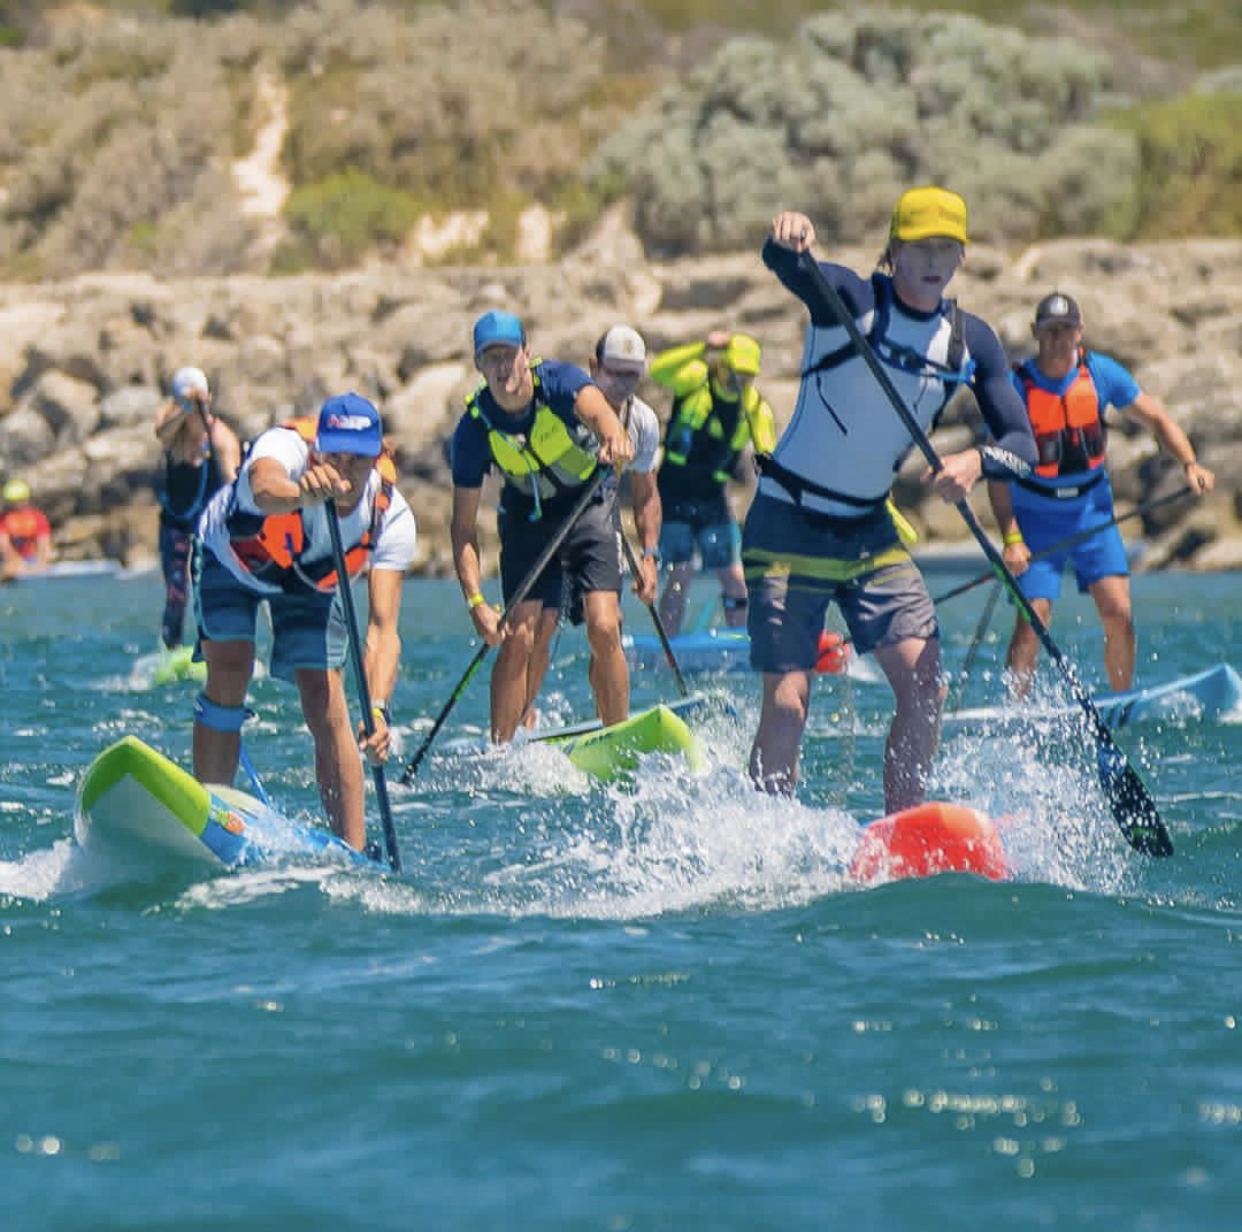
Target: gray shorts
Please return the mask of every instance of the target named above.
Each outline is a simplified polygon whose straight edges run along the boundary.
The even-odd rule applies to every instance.
[[[761,494],[753,501],[743,532],[742,556],[749,597],[748,622],[751,667],[760,672],[812,671],[817,660],[819,638],[830,601],[838,604],[858,655],[911,638],[930,640],[940,635],[934,607],[921,573],[901,543],[886,509],[851,522],[800,511],[796,506]]]
[[[269,595],[260,594],[243,585],[211,552],[200,547],[195,554],[195,608],[200,646],[193,657],[200,662],[202,641],[255,641],[257,615],[260,604],[268,601],[273,637],[269,670],[274,677],[294,682],[297,669],[342,669],[348,648],[343,606],[338,594],[323,594],[309,590]]]

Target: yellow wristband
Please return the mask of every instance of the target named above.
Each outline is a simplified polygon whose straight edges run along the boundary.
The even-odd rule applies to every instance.
[[[1021,531],[1013,531],[1003,535],[1003,546],[1007,547],[1023,543],[1024,541]]]
[[[469,596],[466,601],[468,609],[472,611],[477,607],[481,605],[485,602],[485,596],[480,592],[476,592]]]

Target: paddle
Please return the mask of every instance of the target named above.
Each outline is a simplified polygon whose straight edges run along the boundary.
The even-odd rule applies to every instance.
[[[1035,632],[1051,661],[1057,666],[1087,718],[1096,742],[1098,778],[1115,820],[1127,842],[1136,850],[1155,856],[1170,856],[1174,848],[1151,794],[1116,743],[1071,663],[1064,655],[1018,585],[1002,557],[983,530],[966,500],[953,502],[996,573]],[[840,296],[809,251],[803,251],[797,258],[820,298],[844,330],[934,473],[944,471],[943,463],[920,424],[915,419]]]
[[[679,692],[683,698],[689,697],[689,691],[681,672],[668,636],[658,612],[656,604],[653,602],[644,604],[648,609],[668,663],[674,674]],[[620,536],[629,568],[636,578],[640,575],[640,565],[636,558],[632,547],[625,533],[621,531]]]
[[[576,522],[592,501],[609,472],[607,468],[601,466],[584,488],[580,496],[561,525],[546,545],[504,609],[499,625],[503,626],[515,610],[526,598]],[[453,708],[478,670],[491,647],[484,640],[469,665],[434,721],[432,726],[418,749],[406,765],[400,781],[406,787],[412,782],[433,741]]]
[[[951,714],[958,709],[979,648],[989,626],[998,601],[1003,589],[999,580],[990,594],[977,626],[962,666],[956,680],[952,697],[946,700],[945,711]]]
[[[347,572],[338,514],[334,501],[330,500],[324,505],[332,543],[333,562],[344,610],[349,648],[359,699],[365,733],[369,737],[374,735],[376,728],[371,706],[371,697],[365,673],[356,612],[349,576]],[[401,863],[389,798],[384,767],[380,765],[371,765],[389,864],[394,872],[401,872]]]
[[[1031,555],[1030,561],[1034,562],[1073,547],[1104,531],[1136,517],[1140,517],[1157,508],[1193,494],[1193,489],[1187,485],[1170,494],[1147,501],[1126,514],[1115,516],[1109,521],[1074,533]],[[933,600],[937,605],[967,592],[995,578],[995,572],[989,571],[981,574],[971,580],[957,586]]]

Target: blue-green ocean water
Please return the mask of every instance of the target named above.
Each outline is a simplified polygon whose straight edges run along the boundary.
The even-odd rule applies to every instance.
[[[943,747],[934,794],[1005,813],[1014,880],[999,884],[959,875],[859,889],[844,876],[860,824],[878,815],[887,690],[861,681],[819,688],[807,740],[802,796],[796,805],[757,797],[741,773],[757,707],[752,677],[727,678],[742,724],[707,730],[712,766],[700,779],[655,758],[628,792],[593,786],[546,747],[477,753],[486,714],[486,672],[456,706],[413,790],[393,787],[403,878],[299,866],[141,884],[93,863],[72,841],[74,784],[93,754],[128,731],[187,761],[192,684],[151,688],[132,665],[154,647],[161,594],[152,576],[0,589],[0,1209],[8,1232],[69,1230],[742,1229],[1204,1229],[1236,1227],[1242,1199],[1242,895],[1239,874],[1242,725],[1180,721],[1129,728],[1118,739],[1150,783],[1178,847],[1174,859],[1155,863],[1129,851],[1103,809],[1079,735],[1041,743],[959,736]],[[1140,680],[1150,683],[1231,658],[1242,612],[1242,576],[1139,576]],[[474,653],[455,585],[409,582],[397,716],[410,754]],[[308,741],[291,687],[260,679],[246,740],[271,793],[293,814],[316,814]],[[588,717],[583,641],[564,634],[546,700],[554,720]],[[1063,601],[1054,632],[1093,686],[1100,681],[1098,630],[1084,602]],[[942,607],[948,668],[961,664],[985,598],[982,589]],[[995,667],[1010,617],[998,614],[964,703],[996,700]],[[635,677],[636,706],[673,696],[669,675]]]

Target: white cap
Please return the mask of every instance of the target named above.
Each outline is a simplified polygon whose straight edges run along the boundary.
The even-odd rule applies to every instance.
[[[205,398],[210,396],[210,390],[207,378],[201,369],[194,367],[182,367],[172,377],[172,393],[174,397],[181,399],[188,398],[192,393],[197,393]]]
[[[615,325],[606,332],[601,341],[599,349],[599,359],[605,363],[616,363],[634,365],[645,367],[646,359],[646,346],[639,333],[627,325]]]

